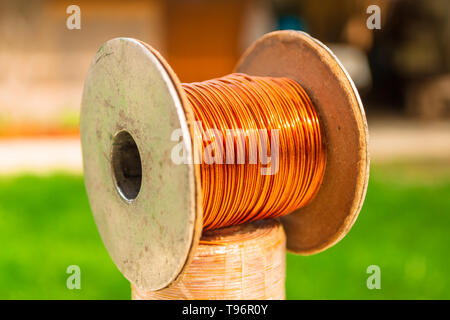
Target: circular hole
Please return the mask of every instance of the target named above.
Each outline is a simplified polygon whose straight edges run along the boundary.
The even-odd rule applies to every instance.
[[[117,189],[120,194],[125,200],[130,201],[134,200],[140,191],[142,178],[142,171],[141,160],[138,148],[132,136],[126,131],[120,131],[115,136],[113,140],[112,153],[111,157],[112,159],[112,166],[113,174]]]

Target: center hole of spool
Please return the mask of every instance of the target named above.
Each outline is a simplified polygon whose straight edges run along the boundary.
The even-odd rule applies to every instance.
[[[142,170],[141,159],[139,151],[135,141],[129,132],[122,130],[117,133],[113,138],[112,153],[111,155],[113,176],[115,181],[116,187],[119,193],[125,200],[130,201],[134,200],[139,193],[141,187],[142,177]]]

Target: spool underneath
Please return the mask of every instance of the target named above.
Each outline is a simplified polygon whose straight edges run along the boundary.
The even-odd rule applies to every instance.
[[[241,225],[205,232],[201,239],[192,261],[181,280],[177,284],[161,290],[146,292],[132,286],[132,298],[136,300],[172,300],[176,299],[199,300],[228,300],[243,299],[260,300],[285,299],[285,275],[286,241],[282,225],[276,220],[262,220]]]

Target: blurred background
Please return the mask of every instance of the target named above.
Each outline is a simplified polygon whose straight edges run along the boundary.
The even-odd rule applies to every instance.
[[[450,2],[446,0],[343,0],[339,1],[287,0],[176,0],[88,1],[0,0],[0,299],[130,299],[130,287],[110,259],[97,232],[84,189],[78,126],[80,106],[84,80],[91,60],[102,43],[114,37],[133,37],[144,41],[159,49],[183,82],[199,81],[230,73],[244,50],[260,36],[273,30],[290,29],[306,31],[332,48],[352,77],[360,92],[368,119],[370,136],[371,176],[365,204],[353,229],[337,246],[315,256],[301,257],[287,254],[287,299],[450,299],[450,291],[450,118]],[[81,271],[81,290],[69,290],[66,286],[66,267],[79,264]],[[68,30],[66,8],[74,3],[81,8],[81,29]],[[366,268],[377,264],[381,270],[381,290],[368,290]],[[380,7],[381,29],[369,30],[366,25],[368,7],[375,4]]]

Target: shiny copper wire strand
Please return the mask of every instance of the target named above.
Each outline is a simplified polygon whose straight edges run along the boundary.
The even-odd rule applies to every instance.
[[[319,118],[309,97],[297,81],[286,78],[248,76],[243,74],[232,74],[223,77],[202,82],[182,84],[197,121],[201,122],[201,127],[194,139],[203,143],[197,155],[201,161],[201,177],[203,205],[203,229],[214,229],[256,220],[283,216],[308,204],[314,197],[320,188],[326,165],[326,151]],[[267,154],[276,146],[271,144],[271,137],[274,129],[278,129],[279,139],[278,151],[279,170],[273,175],[262,175],[260,169],[270,167],[271,164],[261,164],[259,153],[257,163],[250,163],[250,142],[258,141],[258,149],[267,140]],[[245,164],[237,164],[238,149],[245,143]],[[228,165],[226,155],[227,147],[234,149],[234,162]],[[213,147],[216,162],[209,164],[211,160],[204,149]],[[236,136],[227,136],[226,129],[241,129]],[[210,129],[216,129],[221,133],[222,139],[211,133]],[[267,129],[266,140],[259,140],[264,138],[258,129]]]

